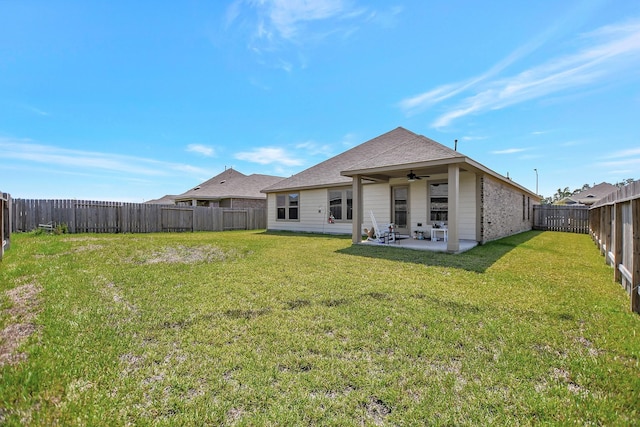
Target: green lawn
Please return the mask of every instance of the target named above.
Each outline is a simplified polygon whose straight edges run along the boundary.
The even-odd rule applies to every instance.
[[[373,246],[352,246],[349,238],[249,231],[212,233],[101,235],[63,235],[13,234],[11,247],[0,264],[0,424],[13,425],[474,425],[580,424],[634,425],[640,417],[640,316],[630,313],[628,298],[588,235],[530,232],[497,241],[457,256]]]

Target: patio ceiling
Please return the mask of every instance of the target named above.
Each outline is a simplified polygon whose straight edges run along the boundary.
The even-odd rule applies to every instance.
[[[349,176],[360,175],[362,179],[380,182],[386,182],[393,178],[408,178],[407,175],[411,172],[425,180],[430,176],[446,174],[448,173],[448,167],[449,163],[425,166],[424,164],[406,165],[399,165],[389,166],[382,168],[376,168],[354,172],[355,171],[347,171],[342,173],[342,175]],[[462,168],[461,166],[460,171],[469,171],[471,168]]]

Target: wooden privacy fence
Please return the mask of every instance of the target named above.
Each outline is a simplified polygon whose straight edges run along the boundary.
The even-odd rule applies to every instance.
[[[12,223],[13,231],[29,231],[39,228],[65,227],[69,233],[135,233],[193,231],[217,231],[241,229],[266,229],[266,208],[256,208],[233,209],[191,206],[183,206],[76,200],[48,200],[14,199],[13,204]]]
[[[11,212],[12,200],[10,195],[6,193],[0,192],[0,242],[1,246],[0,251],[0,260],[2,260],[5,250],[9,249],[10,243],[10,238],[12,229],[11,224]]]
[[[534,229],[550,231],[559,231],[585,234],[589,233],[589,208],[585,206],[542,205],[534,205],[533,209],[534,217]]]
[[[640,180],[629,184],[596,203],[590,210],[590,233],[605,258],[606,262],[614,268],[614,279],[622,285],[630,296],[632,311],[640,313],[640,208]]]

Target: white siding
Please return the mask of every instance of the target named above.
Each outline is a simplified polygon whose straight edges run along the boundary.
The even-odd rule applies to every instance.
[[[299,221],[280,221],[276,220],[276,194],[272,193],[268,194],[268,222],[267,229],[272,230],[340,234],[351,234],[352,230],[352,221],[338,222],[329,225],[328,218],[328,211],[327,207],[328,199],[328,189],[314,189],[312,190],[304,190],[299,192]]]
[[[419,180],[409,184],[405,179],[393,179],[390,183],[368,184],[363,186],[363,205],[362,218],[363,228],[371,228],[372,224],[370,214],[372,210],[379,227],[384,227],[391,221],[391,186],[396,185],[409,185],[409,210],[410,232],[419,229],[426,230],[430,229],[427,196],[427,179]],[[329,224],[327,207],[328,199],[328,189],[316,189],[300,191],[299,221],[276,221],[276,193],[268,194],[267,201],[268,215],[268,230],[274,230],[338,234],[352,234],[352,221]],[[460,218],[460,228],[459,235],[461,239],[476,240],[476,178],[475,174],[468,172],[460,172],[460,196],[459,200]],[[417,223],[422,223],[422,227],[418,227]]]
[[[386,183],[382,183],[378,184],[369,184],[363,186],[363,227],[371,228],[372,222],[370,212],[373,212],[376,221],[379,227],[383,227],[390,223],[390,186]]]
[[[476,240],[476,176],[474,173],[466,172],[461,172],[459,186],[460,193],[459,200],[459,238],[461,239]]]
[[[429,221],[427,209],[427,179],[421,179],[409,184],[409,220],[410,224],[409,228],[411,233],[416,230],[420,230],[424,231],[428,229]],[[418,222],[423,225],[418,226]]]

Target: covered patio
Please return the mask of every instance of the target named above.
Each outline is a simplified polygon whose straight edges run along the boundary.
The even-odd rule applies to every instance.
[[[420,240],[407,236],[401,235],[400,237],[390,242],[384,241],[380,241],[376,239],[363,240],[358,244],[389,247],[437,252],[451,252],[448,248],[448,243],[440,239],[437,241],[432,241],[428,239]],[[459,249],[453,253],[461,253],[469,250],[478,245],[478,242],[473,240],[459,239]]]

